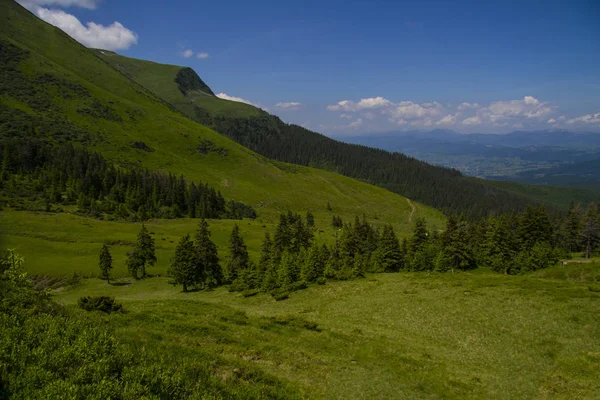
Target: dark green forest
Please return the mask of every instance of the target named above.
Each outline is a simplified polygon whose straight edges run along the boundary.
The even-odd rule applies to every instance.
[[[5,204],[24,209],[35,209],[43,206],[45,211],[58,210],[62,207],[76,204],[78,212],[95,218],[122,219],[142,221],[152,218],[218,218],[239,219],[256,217],[256,211],[246,204],[232,200],[226,201],[221,194],[208,184],[190,182],[181,176],[152,171],[134,166],[125,169],[117,167],[103,158],[100,154],[67,144],[53,146],[43,141],[32,139],[14,139],[0,142],[1,165],[0,182]]]

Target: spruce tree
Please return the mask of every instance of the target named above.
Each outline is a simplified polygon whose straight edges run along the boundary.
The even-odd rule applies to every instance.
[[[306,216],[306,225],[308,229],[312,229],[315,225],[314,217],[312,213],[309,211],[307,211]]]
[[[240,275],[240,272],[248,268],[249,258],[246,246],[239,230],[239,226],[235,224],[229,240],[229,258],[225,275],[226,282],[231,283],[235,281]]]
[[[426,223],[424,218],[420,217],[421,218],[417,218],[413,232],[410,242],[410,250],[412,254],[418,252],[423,245],[427,242],[429,234],[427,230]]]
[[[398,240],[391,225],[385,225],[377,248],[373,254],[372,258],[373,272],[398,272],[403,266],[403,253]]]
[[[589,259],[600,242],[600,214],[596,205],[592,203],[589,207],[583,222],[580,236],[585,258]]]
[[[272,250],[273,244],[271,240],[270,235],[266,230],[264,239],[261,248],[261,252],[259,261],[258,266],[259,275],[264,278],[265,273],[269,267],[272,257]]]
[[[463,270],[475,268],[475,259],[469,241],[467,224],[465,220],[449,217],[447,221],[447,227],[441,238],[442,254],[438,267],[442,270],[446,270],[450,269],[453,273],[455,269]]]
[[[193,286],[201,283],[203,272],[202,264],[200,264],[196,249],[188,234],[181,239],[176,248],[174,257],[173,257],[169,271],[170,276],[172,277],[175,283],[183,285],[183,292],[187,292],[189,286]]]
[[[223,273],[219,261],[217,248],[213,241],[210,238],[211,234],[208,228],[208,223],[202,218],[198,228],[195,239],[195,245],[199,262],[204,268],[203,281],[210,287],[215,287],[221,284],[223,280]]]
[[[110,282],[110,272],[112,269],[112,257],[109,251],[108,246],[104,244],[102,247],[99,258],[99,265],[101,277],[106,279],[108,284]]]
[[[146,273],[146,268],[155,264],[157,260],[155,253],[155,241],[149,233],[147,229],[143,223],[142,228],[138,234],[137,241],[135,248],[136,255],[140,260],[141,277],[145,279]]]
[[[576,252],[581,250],[580,240],[582,229],[583,212],[579,206],[575,206],[572,202],[570,208],[566,216],[564,238],[566,243],[566,247],[569,252]]]

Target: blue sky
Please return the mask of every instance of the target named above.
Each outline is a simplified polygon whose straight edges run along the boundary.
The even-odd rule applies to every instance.
[[[47,21],[58,26],[87,46],[112,49],[124,55],[164,63],[192,66],[219,96],[250,102],[278,115],[283,119],[334,136],[401,130],[452,129],[461,132],[506,132],[514,130],[559,129],[600,132],[600,1],[373,1],[228,1],[20,0],[22,4]]]

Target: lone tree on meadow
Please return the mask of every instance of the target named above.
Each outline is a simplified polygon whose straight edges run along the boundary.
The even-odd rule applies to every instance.
[[[130,273],[136,280],[138,278],[138,271],[141,271],[141,278],[145,278],[146,274],[146,266],[153,266],[157,260],[155,253],[155,245],[154,240],[150,235],[144,224],[142,224],[142,227],[138,235],[136,244],[134,248],[129,254],[127,262],[127,266]]]
[[[190,238],[189,233],[181,239],[175,251],[175,255],[172,261],[169,273],[173,278],[175,283],[183,285],[183,292],[188,292],[188,286],[193,286],[199,284],[203,279],[204,269],[197,254],[197,250]]]
[[[99,257],[99,266],[101,274],[101,278],[106,279],[109,284],[110,282],[110,272],[112,269],[112,257],[106,244],[105,243],[102,247]]]
[[[219,261],[217,248],[213,241],[210,238],[211,234],[208,228],[208,223],[202,218],[195,239],[195,246],[199,263],[204,267],[203,279],[209,287],[214,287],[220,285],[223,280],[223,273]]]

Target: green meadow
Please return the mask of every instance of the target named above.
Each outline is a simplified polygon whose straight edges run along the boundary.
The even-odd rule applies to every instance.
[[[278,302],[265,293],[245,299],[240,293],[229,293],[226,288],[188,293],[169,284],[168,278],[153,278],[140,281],[122,279],[110,285],[98,279],[89,279],[59,292],[55,298],[66,305],[74,305],[79,297],[86,295],[110,295],[125,306],[127,313],[97,316],[123,340],[144,347],[160,348],[166,354],[192,358],[213,354],[233,363],[258,368],[288,382],[307,398],[344,399],[400,398],[501,399],[530,398],[553,399],[595,399],[600,393],[600,263],[555,267],[527,276],[504,276],[481,269],[471,273],[442,274],[402,273],[369,275],[366,279],[315,285],[294,294],[287,300]]]

